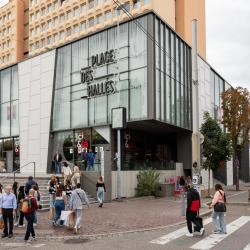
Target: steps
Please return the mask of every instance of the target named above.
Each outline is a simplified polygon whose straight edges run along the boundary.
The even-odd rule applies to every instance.
[[[49,205],[50,199],[48,191],[48,184],[50,180],[50,177],[38,177],[33,179],[38,183],[39,187],[40,194],[41,198],[40,203],[42,206],[42,211],[47,210],[49,210]],[[7,178],[3,177],[0,177],[0,183],[5,187],[8,185],[12,186],[14,181],[14,180],[13,176],[11,176]],[[25,184],[27,181],[28,177],[16,177],[15,180],[16,181],[19,183],[19,186],[25,186]],[[91,204],[97,202],[95,198],[91,197],[86,191],[86,193]]]

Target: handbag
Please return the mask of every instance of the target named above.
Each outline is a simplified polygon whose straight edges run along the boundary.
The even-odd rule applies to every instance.
[[[4,222],[2,214],[0,214],[0,229],[3,229],[4,227]]]
[[[226,207],[225,203],[221,202],[217,202],[214,206],[214,211],[217,212],[226,212]],[[219,191],[224,200],[225,201],[226,201],[225,196],[224,194],[224,197],[220,191]]]
[[[217,212],[226,212],[226,207],[225,203],[219,202],[217,202],[214,206],[214,211]]]

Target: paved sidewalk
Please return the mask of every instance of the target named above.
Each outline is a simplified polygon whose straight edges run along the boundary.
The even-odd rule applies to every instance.
[[[112,203],[105,203],[103,208],[99,208],[97,204],[92,204],[88,210],[85,206],[83,214],[82,226],[78,233],[81,235],[94,235],[120,232],[144,230],[168,226],[173,224],[185,222],[185,216],[181,216],[181,201],[178,199],[176,200],[172,198],[141,198],[137,199],[129,199],[122,202],[113,201]],[[48,212],[38,213],[38,225],[35,229],[38,237],[55,236],[74,236],[73,231],[63,227],[58,227],[54,228],[51,224],[51,222],[48,218]],[[226,193],[228,198],[228,202],[247,203],[248,187],[244,185],[239,192],[234,191],[236,187],[226,187]],[[206,215],[210,211],[205,204],[210,200],[203,198],[202,203],[201,214],[205,213]],[[15,228],[14,230],[15,236],[23,236],[26,228]]]

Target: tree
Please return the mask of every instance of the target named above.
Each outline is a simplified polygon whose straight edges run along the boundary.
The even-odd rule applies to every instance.
[[[202,125],[200,130],[204,137],[203,147],[203,151],[202,153],[205,159],[204,163],[203,164],[203,168],[208,169],[209,173],[208,194],[209,196],[210,194],[210,170],[214,171],[215,170],[224,162],[230,159],[231,153],[232,155],[231,149],[231,145],[229,136],[225,133],[223,131],[220,126],[216,120],[212,118],[208,112],[204,112],[204,122]]]
[[[231,140],[233,151],[234,166],[236,169],[236,190],[239,191],[239,155],[242,149],[245,144],[249,139],[250,121],[250,95],[247,89],[240,87],[235,88],[230,88],[222,93],[223,122],[222,122],[227,129]]]

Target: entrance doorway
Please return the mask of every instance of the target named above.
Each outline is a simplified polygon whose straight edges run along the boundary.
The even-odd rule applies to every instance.
[[[0,172],[12,172],[18,170],[20,166],[20,162],[19,137],[10,137],[12,138],[8,138],[0,139]]]

